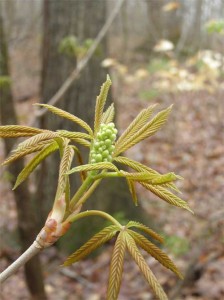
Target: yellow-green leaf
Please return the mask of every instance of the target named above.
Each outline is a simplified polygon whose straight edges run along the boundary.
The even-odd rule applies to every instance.
[[[109,284],[108,282],[107,299],[110,300],[117,300],[120,289],[122,277],[124,260],[126,245],[126,240],[125,240],[123,231],[121,231],[118,236],[115,244],[114,248],[110,265]]]
[[[0,137],[17,137],[28,136],[32,136],[39,133],[43,132],[44,130],[27,126],[17,125],[7,125],[5,126],[0,126]]]
[[[76,251],[71,255],[67,258],[63,265],[64,266],[68,266],[82,259],[88,255],[96,249],[112,238],[120,229],[117,225],[112,225],[105,228],[96,234],[88,241]]]
[[[95,111],[94,129],[94,133],[96,134],[98,132],[100,125],[102,121],[102,118],[104,106],[107,99],[107,94],[108,96],[109,89],[112,83],[110,79],[109,75],[107,75],[107,78],[103,85],[101,87],[100,93],[98,97],[97,96]]]
[[[113,121],[115,113],[114,104],[112,103],[104,113],[103,112],[101,123],[107,124]]]
[[[38,153],[24,168],[20,173],[17,178],[16,182],[13,188],[13,190],[19,186],[33,171],[45,158],[58,149],[58,146],[56,142],[55,142],[47,146]]]
[[[137,116],[131,123],[128,127],[122,134],[119,138],[116,143],[116,147],[118,148],[123,144],[143,127],[148,120],[151,115],[153,111],[156,106],[156,104],[149,106],[148,108],[141,111]]]
[[[158,299],[163,300],[168,300],[168,299],[163,289],[150,269],[147,264],[139,250],[135,243],[134,239],[127,233],[125,232],[127,247],[131,255],[139,267],[142,273],[152,288],[154,293]]]
[[[143,231],[155,239],[162,243],[164,242],[163,237],[161,236],[157,233],[145,225],[141,223],[134,221],[130,221],[126,226],[127,228],[134,227],[139,229]]]
[[[25,148],[34,146],[43,141],[50,140],[51,140],[58,137],[58,134],[54,132],[50,131],[45,131],[45,132],[37,134],[34,136],[19,144],[17,149],[20,150]]]
[[[79,150],[76,146],[72,145],[71,146],[75,152],[77,159],[79,165],[83,165],[83,160],[81,154]],[[80,174],[82,182],[83,181],[85,180],[86,176],[87,176],[85,171],[81,171]]]
[[[137,171],[142,172],[146,171],[150,174],[154,175],[158,175],[160,176],[162,175],[158,172],[142,164],[141,163],[126,157],[123,156],[113,157],[113,162],[117,162],[125,165]],[[180,192],[177,187],[176,187],[174,183],[167,183],[163,184],[164,187],[171,188],[176,191],[179,192]]]
[[[68,172],[67,173],[68,175],[76,172],[85,171],[100,170],[107,169],[111,170],[118,171],[117,167],[113,164],[109,162],[99,162],[101,163],[87,164],[73,168]]]
[[[114,156],[116,156],[132,147],[136,144],[148,137],[152,135],[162,127],[166,121],[170,112],[172,108],[172,106],[171,106],[164,110],[163,110],[156,115],[150,122],[141,127],[137,132],[133,134],[120,145],[117,143],[115,147]]]
[[[92,130],[88,124],[86,122],[79,118],[63,110],[58,108],[51,105],[39,103],[34,104],[37,105],[38,105],[48,109],[50,111],[55,114],[59,116],[67,119],[76,123],[82,127],[92,136],[93,134]]]
[[[24,148],[20,149],[15,149],[9,157],[4,161],[2,165],[5,165],[11,163],[20,158],[29,154],[42,150],[47,144],[45,142],[41,142],[34,146]]]
[[[61,159],[59,171],[58,186],[56,194],[56,199],[58,199],[62,196],[65,191],[66,185],[68,179],[66,175],[65,174],[69,171],[72,161],[74,155],[74,151],[72,147],[67,144],[63,150],[63,154]]]
[[[175,206],[183,208],[193,213],[193,212],[188,205],[186,201],[183,200],[169,191],[163,187],[158,185],[156,186],[154,186],[150,184],[144,182],[140,182],[140,184],[149,190],[160,198],[164,200],[170,204]]]
[[[69,138],[67,139],[72,139],[76,140],[77,138],[90,139],[91,141],[92,137],[88,134],[80,132],[74,132],[63,130],[57,130],[57,133],[62,137]]]
[[[152,243],[150,241],[140,234],[131,230],[128,230],[129,234],[133,237],[136,243],[143,249],[152,256],[158,261],[165,267],[173,272],[179,277],[182,279],[184,278],[176,266],[172,261],[167,255],[166,253],[165,253],[155,245]]]
[[[134,206],[138,206],[138,201],[136,193],[135,185],[134,185],[133,181],[128,178],[126,178],[128,184],[129,190],[132,196],[134,204],[136,205]]]

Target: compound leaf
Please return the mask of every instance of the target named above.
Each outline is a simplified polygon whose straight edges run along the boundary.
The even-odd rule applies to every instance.
[[[129,139],[126,139],[120,146],[117,142],[117,147],[115,148],[114,155],[116,156],[132,147],[133,146],[143,140],[152,135],[162,127],[166,121],[170,112],[172,108],[172,106],[171,106],[164,110],[163,110],[156,115],[150,122],[141,127],[141,129],[136,132],[137,133],[131,135]]]
[[[183,208],[193,213],[193,212],[188,205],[186,201],[183,200],[169,191],[163,187],[158,185],[156,186],[143,182],[138,182],[147,189],[149,190],[160,198],[164,200],[170,204],[175,206]]]
[[[156,105],[157,104],[149,106],[147,109],[142,110],[122,134],[117,141],[115,146],[118,148],[136,133],[143,127],[148,120],[151,115],[153,111],[156,106]]]
[[[164,291],[154,275],[148,266],[142,255],[139,250],[135,243],[134,239],[127,233],[125,232],[126,241],[127,243],[127,247],[131,255],[140,269],[146,279],[152,288],[156,296],[161,300],[168,300],[168,299]]]
[[[127,228],[134,227],[139,229],[146,233],[155,239],[162,243],[164,242],[163,238],[157,233],[145,225],[141,223],[134,221],[130,221],[126,226]]]
[[[165,267],[173,272],[179,277],[182,279],[184,278],[178,269],[169,257],[165,253],[143,236],[140,234],[131,230],[129,230],[130,235],[134,238],[135,242],[143,249],[152,256],[158,261]]]
[[[96,249],[112,238],[120,229],[117,225],[112,225],[105,228],[96,234],[88,241],[75,252],[67,258],[63,265],[64,266],[68,266],[82,259],[88,255]]]

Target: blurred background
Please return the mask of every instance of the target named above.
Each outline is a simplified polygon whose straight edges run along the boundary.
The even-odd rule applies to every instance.
[[[137,186],[140,205],[136,209],[130,200],[129,194],[124,181],[107,181],[94,195],[95,202],[86,207],[96,208],[110,212],[123,222],[130,218],[144,221],[147,225],[161,233],[165,238],[163,250],[169,254],[186,277],[183,281],[178,280],[170,271],[165,269],[150,256],[144,257],[171,299],[204,300],[224,300],[224,203],[224,39],[224,0],[180,0],[176,1],[160,0],[62,0],[0,0],[0,79],[1,123],[33,125],[54,130],[59,128],[76,130],[75,126],[49,114],[39,114],[33,103],[55,101],[55,105],[77,115],[92,124],[96,95],[109,72],[113,83],[109,101],[115,101],[117,126],[121,133],[138,113],[142,109],[153,103],[159,103],[161,108],[174,104],[172,113],[166,126],[154,136],[129,150],[126,155],[164,173],[172,171],[183,176],[185,180],[177,183],[183,193],[182,197],[188,201],[195,214],[171,206]],[[99,254],[64,270],[60,266],[66,256],[76,249],[103,226],[95,217],[87,221],[77,222],[63,239],[54,247],[48,249],[34,259],[22,270],[7,280],[2,288],[1,295],[3,300],[24,299],[85,299],[92,300],[105,299],[106,288],[112,244],[108,244]],[[0,190],[1,196],[0,217],[1,242],[0,265],[1,271],[31,244],[36,234],[43,225],[54,198],[57,177],[58,159],[57,155],[46,161],[29,180],[12,193],[11,188],[16,177],[29,157],[1,170]],[[127,256],[119,300],[143,300],[154,299],[150,289],[136,266]],[[9,153],[15,141],[0,140],[0,158],[2,162]],[[74,177],[73,190],[79,185],[78,178]],[[62,93],[59,98],[57,93],[59,89]]]

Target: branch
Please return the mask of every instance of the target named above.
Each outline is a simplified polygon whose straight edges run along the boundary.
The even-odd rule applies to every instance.
[[[111,14],[108,18],[104,25],[101,29],[97,36],[92,45],[89,49],[85,57],[78,62],[76,67],[62,85],[53,97],[49,100],[47,104],[50,105],[55,105],[67,91],[70,87],[72,85],[73,81],[77,79],[82,70],[85,68],[92,56],[96,50],[99,44],[102,40],[106,34],[115,18],[119,12],[124,1],[125,0],[118,0],[114,9]],[[41,117],[45,114],[47,110],[45,109],[40,109],[36,114],[36,118],[40,118]],[[35,119],[32,123],[32,125],[35,121]]]
[[[22,266],[34,256],[39,253],[42,249],[38,244],[36,241],[21,255],[21,256],[6,269],[0,274],[0,283],[2,283],[9,277],[13,274]]]

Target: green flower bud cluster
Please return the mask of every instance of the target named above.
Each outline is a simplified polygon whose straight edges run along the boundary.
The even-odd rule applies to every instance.
[[[101,123],[99,132],[97,134],[96,138],[93,143],[92,149],[90,152],[90,163],[107,162],[111,162],[112,160],[112,155],[115,147],[114,145],[115,139],[116,141],[117,129],[115,128],[115,124],[111,122],[111,123],[106,124],[102,124]]]

